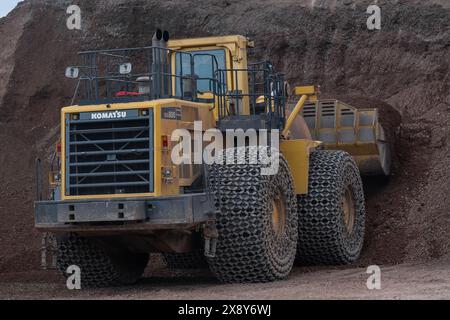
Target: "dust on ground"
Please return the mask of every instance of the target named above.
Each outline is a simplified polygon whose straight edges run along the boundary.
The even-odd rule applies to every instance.
[[[450,299],[450,261],[434,261],[433,263],[417,264],[407,264],[392,266],[381,266],[381,290],[369,290],[366,283],[371,274],[367,274],[367,267],[325,268],[295,268],[287,280],[272,283],[258,284],[220,284],[206,271],[169,271],[165,269],[152,269],[147,271],[143,279],[137,284],[131,287],[110,288],[75,291],[68,290],[62,277],[52,272],[36,272],[21,274],[11,274],[0,282],[0,299],[87,299],[110,300],[120,299],[171,300],[280,300],[325,299]]]

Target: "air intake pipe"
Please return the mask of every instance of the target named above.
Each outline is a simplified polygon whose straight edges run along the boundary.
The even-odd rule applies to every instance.
[[[170,96],[171,78],[171,71],[169,59],[168,49],[167,49],[170,36],[169,32],[157,29],[153,36],[152,41],[152,53],[153,57],[152,62],[152,83],[154,99],[164,98],[168,98]]]

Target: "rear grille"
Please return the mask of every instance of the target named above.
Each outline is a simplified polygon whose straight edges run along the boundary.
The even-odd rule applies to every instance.
[[[66,114],[66,133],[66,196],[72,196],[120,194],[143,193],[153,193],[153,114],[151,109],[143,110],[128,110],[72,114]]]

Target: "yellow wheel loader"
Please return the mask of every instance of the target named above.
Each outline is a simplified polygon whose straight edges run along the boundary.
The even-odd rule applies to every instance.
[[[50,176],[52,188],[49,199],[35,202],[35,225],[38,230],[56,235],[56,266],[66,277],[68,266],[80,267],[82,287],[94,287],[133,283],[139,279],[147,265],[150,253],[161,253],[171,268],[208,267],[219,280],[230,283],[274,281],[288,276],[295,261],[311,264],[348,264],[358,259],[363,245],[365,220],[365,207],[361,174],[390,174],[390,146],[379,123],[376,109],[357,109],[336,100],[320,100],[318,86],[297,87],[292,91],[270,62],[248,62],[247,50],[254,45],[244,36],[228,36],[170,40],[168,32],[157,30],[149,47],[80,52],[81,64],[66,69],[66,76],[78,81],[71,106],[61,109],[61,135]]]

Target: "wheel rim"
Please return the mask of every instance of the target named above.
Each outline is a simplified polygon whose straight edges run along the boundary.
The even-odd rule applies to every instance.
[[[284,231],[286,222],[286,208],[284,198],[279,195],[272,199],[272,226],[274,233],[278,235],[280,234]]]
[[[349,187],[345,190],[343,197],[343,210],[344,222],[346,229],[349,234],[352,233],[352,232],[354,228],[356,215],[355,204],[352,193]]]

